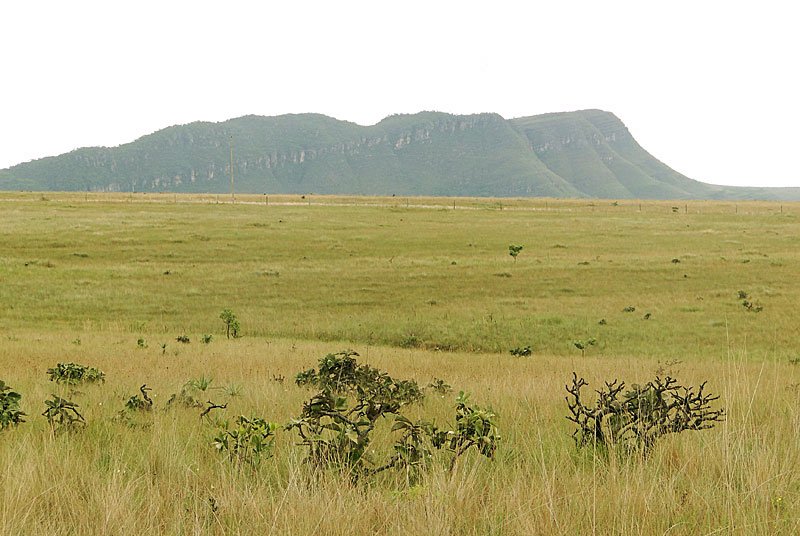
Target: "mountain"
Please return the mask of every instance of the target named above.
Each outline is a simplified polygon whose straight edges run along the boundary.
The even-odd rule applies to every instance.
[[[238,192],[521,197],[531,196],[672,199],[800,199],[800,189],[720,187],[702,183],[679,174],[643,150],[617,116],[600,110],[583,110],[507,120],[496,114],[455,115],[437,112],[390,116],[373,126],[363,126],[317,114],[295,114],[272,117],[246,116],[218,123],[201,122],[169,127],[120,146],[83,148],[58,156],[42,158],[0,171],[0,190],[227,192],[230,187],[230,152],[233,145],[235,187]]]

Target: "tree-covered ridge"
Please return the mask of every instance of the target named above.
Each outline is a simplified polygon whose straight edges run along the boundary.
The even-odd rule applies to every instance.
[[[373,126],[363,126],[317,114],[294,114],[272,117],[246,116],[217,123],[199,122],[169,127],[120,146],[83,148],[58,156],[43,158],[0,171],[0,190],[224,192],[230,188],[230,147],[233,143],[235,185],[238,192],[403,195],[483,196],[523,196],[678,199],[689,198],[746,198],[777,199],[800,198],[800,190],[771,188],[738,188],[713,186],[687,178],[644,151],[617,116],[597,109],[509,119],[493,114],[457,115],[435,112],[390,116]]]

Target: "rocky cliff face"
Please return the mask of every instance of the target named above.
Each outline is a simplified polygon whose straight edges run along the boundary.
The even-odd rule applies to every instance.
[[[115,148],[84,148],[56,157],[45,158],[0,171],[0,189],[225,192],[230,184],[230,148],[233,143],[236,190],[242,192],[497,196],[536,196],[634,198],[710,198],[731,195],[731,191],[693,181],[658,161],[638,145],[622,122],[612,114],[597,109],[507,120],[494,113],[463,116],[434,112],[390,116],[374,126],[364,127],[313,113],[272,117],[247,116],[219,123],[196,123],[170,127]]]

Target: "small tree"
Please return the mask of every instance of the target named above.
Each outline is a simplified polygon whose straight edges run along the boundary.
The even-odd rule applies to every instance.
[[[518,255],[524,247],[523,245],[516,245],[512,244],[508,246],[509,254],[509,255],[516,261]]]
[[[239,336],[240,325],[238,320],[235,314],[229,309],[224,309],[220,314],[220,319],[222,319],[225,324],[226,330],[226,336],[228,339],[233,338],[238,338]]]

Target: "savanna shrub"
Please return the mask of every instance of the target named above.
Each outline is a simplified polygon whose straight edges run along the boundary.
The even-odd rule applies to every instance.
[[[19,409],[19,405],[22,395],[11,390],[10,386],[7,386],[4,381],[0,380],[0,430],[5,430],[25,422],[23,417],[27,415]]]
[[[85,425],[85,419],[78,410],[79,406],[75,403],[57,396],[56,394],[51,395],[52,400],[45,400],[45,410],[42,414],[47,420],[53,433],[68,432],[75,431],[80,427]]]
[[[404,406],[420,401],[424,395],[414,380],[397,380],[384,372],[356,361],[357,352],[348,350],[320,358],[318,369],[309,369],[298,374],[295,381],[298,385],[319,388],[319,392],[303,405],[301,415],[286,426],[286,430],[296,430],[301,440],[300,444],[308,449],[307,461],[314,467],[337,467],[347,472],[355,479],[364,474],[389,467],[388,465],[378,468],[366,460],[365,453],[371,439],[371,434],[380,419],[389,415],[397,415]]]
[[[238,464],[246,464],[254,468],[258,466],[262,459],[271,457],[274,444],[275,433],[278,429],[278,425],[257,417],[248,418],[240,415],[236,420],[232,429],[227,421],[222,423],[213,441],[214,446],[219,452],[227,454],[229,459]]]
[[[532,350],[531,346],[527,345],[523,347],[517,347],[510,350],[511,355],[518,357],[528,357],[532,355]]]
[[[50,381],[54,381],[57,383],[71,384],[105,382],[105,373],[96,368],[74,363],[58,363],[55,367],[47,369]]]
[[[706,382],[701,383],[699,388],[681,386],[677,380],[668,376],[664,378],[657,377],[643,386],[635,384],[625,392],[625,382],[605,382],[605,387],[596,391],[598,396],[594,403],[586,403],[582,396],[581,389],[589,384],[573,372],[572,384],[565,387],[568,393],[566,399],[570,414],[566,418],[578,426],[572,435],[579,448],[589,445],[601,448],[604,452],[613,447],[621,447],[621,453],[640,452],[646,456],[659,438],[667,434],[712,428],[716,422],[724,421],[725,409],[711,410],[710,404],[720,397],[704,393]]]

